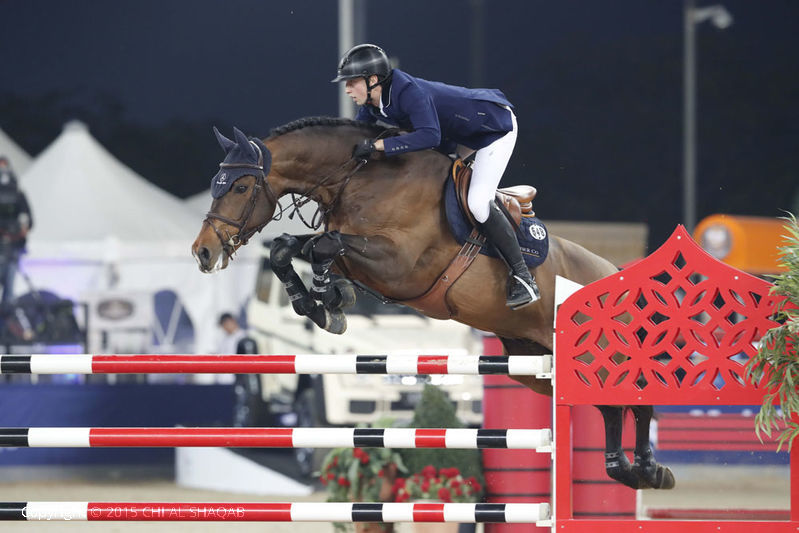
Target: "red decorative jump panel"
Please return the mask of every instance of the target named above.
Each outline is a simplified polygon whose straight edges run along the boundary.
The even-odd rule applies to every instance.
[[[679,226],[666,243],[649,256],[628,269],[588,285],[571,296],[559,308],[556,322],[557,392],[559,404],[649,404],[672,405],[708,404],[758,404],[762,402],[763,389],[746,381],[746,364],[757,351],[757,344],[767,330],[777,325],[771,318],[778,300],[769,294],[771,284],[722,263],[709,255],[693,241],[683,226]]]

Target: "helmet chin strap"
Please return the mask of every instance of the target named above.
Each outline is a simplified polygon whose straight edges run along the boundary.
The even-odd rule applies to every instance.
[[[372,102],[371,91],[375,88],[384,84],[389,78],[389,75],[382,80],[381,81],[377,75],[378,80],[375,84],[371,85],[369,84],[369,80],[371,77],[370,75],[369,78],[364,78],[366,83],[367,91],[367,103],[373,105]]]
[[[371,105],[373,105],[372,103],[371,90],[380,85],[379,81],[372,85],[369,84],[369,79],[371,76],[368,78],[364,78],[365,82],[366,82],[367,92],[367,103]]]

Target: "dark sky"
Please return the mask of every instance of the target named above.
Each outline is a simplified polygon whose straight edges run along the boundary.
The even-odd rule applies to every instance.
[[[88,122],[94,135],[126,164],[182,197],[205,189],[220,154],[209,125],[238,126],[249,134],[265,136],[271,128],[303,116],[337,114],[337,86],[330,84],[338,58],[336,1],[196,0],[36,1],[0,0],[0,126],[34,155],[56,137],[64,120],[74,116]],[[484,86],[501,88],[516,106],[520,127],[519,143],[503,184],[531,183],[540,188],[536,208],[542,218],[648,222],[656,245],[682,220],[682,2],[678,0],[485,0],[479,22],[484,42],[482,57],[470,50],[473,1],[369,0],[366,5],[366,40],[380,44],[412,75],[470,86],[479,78]],[[781,209],[793,209],[798,180],[799,104],[799,2],[788,0],[723,0],[736,22],[723,32],[706,23],[697,26],[698,68],[698,218],[716,212],[778,216]]]

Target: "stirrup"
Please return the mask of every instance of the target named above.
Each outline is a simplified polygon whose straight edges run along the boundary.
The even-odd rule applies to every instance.
[[[509,292],[510,293],[515,284],[521,286],[525,291],[524,298],[515,302],[511,301],[511,295],[509,294],[507,299],[506,303],[512,310],[516,310],[536,302],[540,299],[540,293],[534,279],[532,285],[528,284],[524,279],[512,273],[510,281]]]

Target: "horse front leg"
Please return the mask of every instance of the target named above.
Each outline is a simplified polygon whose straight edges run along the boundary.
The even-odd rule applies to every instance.
[[[335,258],[344,255],[346,250],[340,233],[332,230],[307,241],[302,250],[303,256],[307,258],[312,265],[313,278],[311,292],[311,296],[322,303],[326,309],[332,311],[351,307],[356,301],[355,291],[352,283],[344,278],[332,282],[331,271]]]
[[[304,244],[308,242],[309,238],[297,237],[284,234],[274,240],[270,255],[270,262],[272,270],[282,283],[294,310],[299,316],[308,316],[318,327],[335,334],[342,334],[346,329],[346,319],[341,311],[330,311],[321,303],[312,298],[299,275],[295,271],[292,265],[292,259],[300,254]]]
[[[611,406],[596,406],[602,414],[604,420],[606,441],[605,466],[608,476],[633,489],[643,488],[639,478],[633,470],[629,461],[622,448],[623,408]]]
[[[651,406],[632,406],[636,424],[636,443],[634,455],[633,471],[640,481],[643,488],[670,489],[675,486],[675,479],[671,469],[657,463],[650,446],[650,424],[655,409]]]

